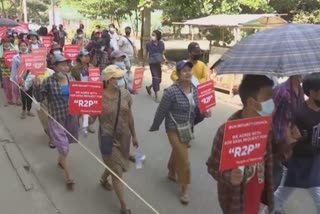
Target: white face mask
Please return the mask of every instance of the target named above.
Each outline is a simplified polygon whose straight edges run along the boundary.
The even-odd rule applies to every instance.
[[[125,63],[123,62],[115,62],[114,64],[116,65],[123,70],[125,69]]]
[[[151,39],[152,41],[156,41],[156,36],[152,36]]]
[[[113,33],[114,31],[115,33],[115,28],[110,28],[109,31]]]
[[[53,53],[55,55],[61,55],[61,51],[59,50],[54,50]]]
[[[275,107],[273,99],[272,98],[268,100],[261,103],[261,111],[258,111],[258,114],[261,116],[267,116],[271,115],[274,111]]]

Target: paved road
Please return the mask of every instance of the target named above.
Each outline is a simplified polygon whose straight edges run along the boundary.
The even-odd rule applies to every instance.
[[[196,127],[196,140],[190,151],[190,156],[192,168],[191,203],[188,207],[181,206],[177,197],[177,187],[166,180],[167,171],[166,166],[169,157],[170,149],[163,127],[160,132],[154,133],[147,132],[152,120],[153,115],[157,106],[146,94],[143,89],[138,96],[134,96],[134,110],[137,132],[141,147],[147,155],[147,161],[143,170],[136,170],[133,166],[124,179],[162,214],[220,214],[221,212],[217,202],[216,185],[212,178],[207,174],[205,163],[209,154],[213,137],[218,126],[224,122],[231,113],[235,111],[234,107],[220,102],[213,110],[213,117]],[[91,156],[78,145],[72,145],[70,153],[72,172],[76,182],[76,188],[73,193],[66,192],[61,171],[56,165],[57,152],[47,147],[47,138],[43,132],[37,118],[19,119],[20,107],[3,108],[3,98],[0,97],[0,116],[10,130],[16,142],[20,145],[34,172],[40,181],[42,186],[49,197],[62,214],[114,214],[119,213],[117,200],[114,194],[103,190],[98,184],[99,179],[103,169]],[[288,214],[315,214],[311,199],[304,193],[296,194],[289,203]],[[154,213],[132,194],[128,192],[127,195],[129,206],[135,214],[149,214]],[[86,139],[82,138],[81,142],[97,155],[99,155],[96,135],[91,135]],[[150,80],[148,73],[145,80]]]

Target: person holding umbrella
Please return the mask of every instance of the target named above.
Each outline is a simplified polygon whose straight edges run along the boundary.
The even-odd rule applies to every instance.
[[[307,189],[314,201],[316,208],[316,214],[320,213],[320,179],[319,181],[320,173],[319,167],[320,161],[320,140],[319,136],[320,130],[320,73],[315,73],[305,76],[303,83],[303,92],[309,98],[295,109],[295,113],[292,120],[302,134],[302,138],[298,141],[294,147],[293,157],[288,161],[286,174],[283,178],[282,185],[278,187],[277,191],[275,193],[275,214],[284,214],[283,205],[285,202],[294,191],[299,188]]]
[[[299,107],[304,103],[304,95],[303,90],[301,86],[302,79],[301,75],[290,76],[287,81],[277,86],[273,90],[273,98],[275,105],[275,111],[273,117],[273,125],[274,135],[277,141],[278,140],[282,139],[285,133],[284,130],[288,127],[294,123],[294,114]],[[286,174],[286,168],[283,164],[279,165],[275,164],[274,167],[274,189],[276,190],[280,184],[282,176]]]

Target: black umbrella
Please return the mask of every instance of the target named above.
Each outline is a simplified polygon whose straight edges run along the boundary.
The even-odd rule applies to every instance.
[[[18,26],[19,24],[19,23],[13,20],[5,18],[0,18],[0,27],[11,27]]]

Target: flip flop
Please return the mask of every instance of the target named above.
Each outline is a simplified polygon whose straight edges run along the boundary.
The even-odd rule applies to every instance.
[[[66,186],[68,190],[73,191],[74,189],[74,184],[75,184],[73,180],[69,179],[71,180],[67,180],[66,182]]]
[[[119,213],[124,214],[131,214],[131,210],[129,209],[121,209],[121,212]]]

